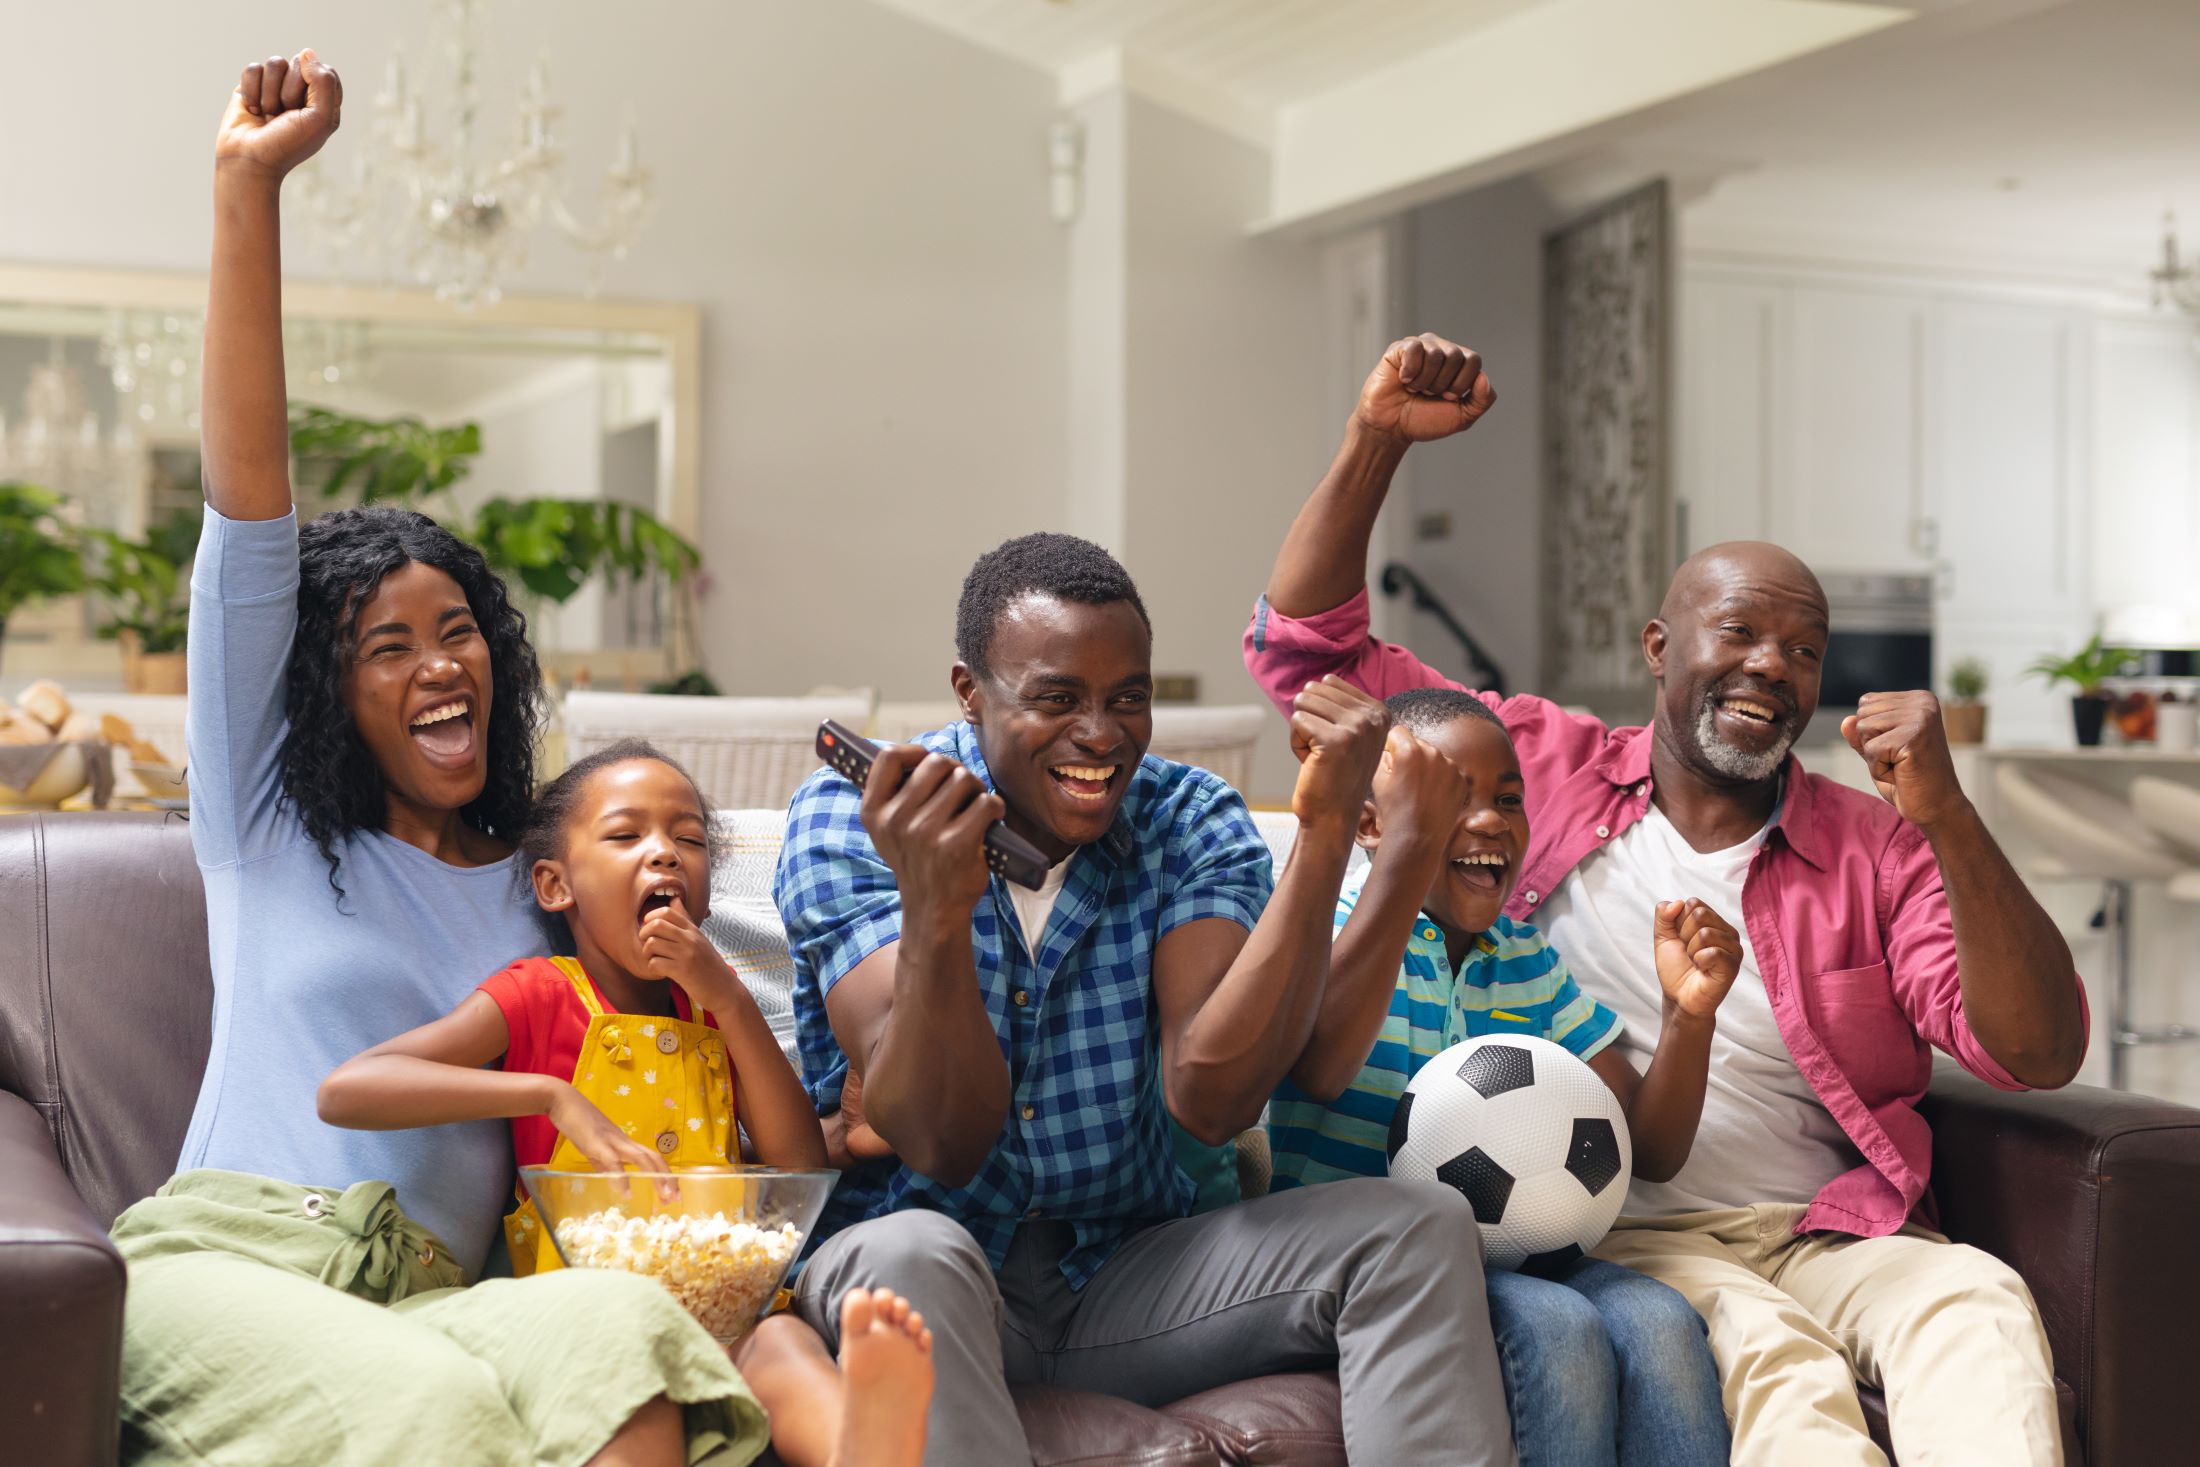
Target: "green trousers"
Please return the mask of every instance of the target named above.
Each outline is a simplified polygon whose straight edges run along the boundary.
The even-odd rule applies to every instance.
[[[384,1463],[583,1464],[638,1410],[660,1393],[685,1408],[689,1462],[742,1467],[765,1447],[766,1418],[720,1346],[654,1280],[619,1272],[575,1269],[468,1286],[438,1240],[400,1212],[393,1187],[375,1181],[329,1190],[227,1171],[184,1172],[118,1219],[112,1233],[128,1265],[121,1384],[123,1460],[150,1464]]]

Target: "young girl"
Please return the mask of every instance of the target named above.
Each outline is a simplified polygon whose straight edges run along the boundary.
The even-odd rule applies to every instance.
[[[761,1164],[798,1169],[825,1165],[824,1138],[810,1102],[748,991],[696,925],[709,908],[709,812],[690,776],[648,744],[626,740],[580,760],[543,790],[520,838],[538,906],[565,919],[574,957],[522,959],[491,977],[446,1016],[361,1053],[331,1073],[318,1090],[319,1115],[332,1125],[389,1130],[510,1117],[517,1164],[660,1172],[738,1160],[737,1118]],[[774,1447],[788,1464],[918,1464],[931,1385],[930,1333],[905,1300],[887,1290],[856,1290],[843,1301],[843,1346],[838,1370],[817,1334],[792,1314],[771,1317],[738,1348],[737,1363],[771,1419]],[[558,1268],[559,1259],[529,1200],[505,1221],[516,1276]]]

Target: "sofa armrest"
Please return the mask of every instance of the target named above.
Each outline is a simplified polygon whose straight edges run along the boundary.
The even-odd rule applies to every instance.
[[[2184,1459],[2192,1449],[2188,1340],[2200,1310],[2200,1252],[2191,1243],[2193,1220],[2200,1215],[2200,1109],[2082,1085],[2050,1093],[2005,1094],[1963,1074],[1937,1077],[1923,1109],[1934,1130],[1933,1184],[1943,1228],[1953,1239],[1979,1247],[2009,1263],[2027,1280],[2045,1323],[2058,1374],[2076,1394],[2080,1431],[2088,1467],[2129,1467]]]
[[[9,1460],[72,1467],[106,1467],[117,1458],[117,1400],[125,1279],[124,1261],[63,1172],[51,1133],[37,1108],[13,1093],[0,1091],[0,1277],[0,1438]]]

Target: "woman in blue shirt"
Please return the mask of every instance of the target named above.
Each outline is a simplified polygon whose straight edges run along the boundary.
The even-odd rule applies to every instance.
[[[356,1051],[445,1013],[487,973],[549,948],[512,847],[530,800],[541,680],[522,619],[479,554],[420,514],[384,507],[336,511],[299,528],[291,498],[281,321],[279,183],[334,132],[342,99],[338,76],[308,52],[247,67],[217,137],[214,244],[202,371],[206,522],[192,580],[188,733],[193,842],[205,881],[214,999],[212,1049],[175,1179],[119,1219],[114,1234],[130,1267],[121,1382],[123,1443],[131,1461],[529,1462],[750,1460],[763,1446],[763,1415],[721,1351],[652,1279],[584,1269],[549,1290],[515,1279],[459,1288],[479,1273],[509,1195],[512,1166],[504,1125],[492,1120],[418,1130],[342,1131],[317,1120],[313,1092],[323,1076]]]

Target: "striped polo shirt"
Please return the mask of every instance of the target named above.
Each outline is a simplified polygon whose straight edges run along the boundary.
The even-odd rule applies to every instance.
[[[1462,971],[1453,974],[1441,932],[1424,914],[1415,923],[1382,1029],[1362,1070],[1336,1101],[1316,1101],[1286,1079],[1271,1099],[1268,1125],[1274,1169],[1272,1191],[1355,1176],[1386,1176],[1388,1126],[1407,1083],[1423,1064],[1449,1046],[1471,1038],[1505,1032],[1556,1041],[1585,1061],[1617,1039],[1622,1023],[1612,1010],[1583,996],[1562,959],[1537,929],[1503,915],[1477,941]],[[1345,928],[1369,872],[1365,867],[1348,880],[1336,904],[1335,932]]]

